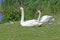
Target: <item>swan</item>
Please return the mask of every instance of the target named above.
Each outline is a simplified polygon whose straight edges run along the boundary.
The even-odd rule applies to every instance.
[[[41,12],[42,11],[38,10],[39,15],[38,19],[40,23],[42,23],[49,22],[49,23],[54,21],[54,18],[53,17],[49,15],[45,15],[41,17],[40,18],[41,14]]]
[[[23,7],[19,7],[21,11],[21,21],[20,22],[21,26],[28,26],[29,27],[41,25],[43,23],[39,23],[39,21],[38,21],[40,17],[39,15],[38,20],[33,20],[35,19],[32,20],[24,21],[24,8]]]

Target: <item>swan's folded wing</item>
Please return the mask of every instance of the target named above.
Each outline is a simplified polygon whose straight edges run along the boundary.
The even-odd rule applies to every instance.
[[[38,25],[38,23],[35,19],[35,22],[34,20],[31,20],[23,22],[20,24],[23,26],[33,26]]]

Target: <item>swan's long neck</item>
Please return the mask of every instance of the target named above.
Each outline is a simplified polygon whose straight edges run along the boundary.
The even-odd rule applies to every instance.
[[[21,12],[21,22],[24,22],[24,9],[22,9]]]
[[[38,21],[40,21],[41,13],[39,10],[38,14],[39,12]]]

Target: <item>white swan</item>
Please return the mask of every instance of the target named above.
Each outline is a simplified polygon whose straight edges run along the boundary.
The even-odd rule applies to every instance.
[[[41,22],[40,24],[38,20],[40,19],[36,20],[33,19],[33,20],[24,21],[24,9],[25,8],[21,7],[20,8],[22,14],[21,15],[21,21],[20,22],[21,26],[29,26],[27,27],[36,26],[43,24]],[[40,17],[39,15],[38,19]]]
[[[39,14],[39,15],[38,19],[40,23],[42,23],[49,22],[49,23],[55,20],[54,19],[53,17],[48,15],[45,15],[41,17],[40,18],[41,14],[40,10],[38,10]]]

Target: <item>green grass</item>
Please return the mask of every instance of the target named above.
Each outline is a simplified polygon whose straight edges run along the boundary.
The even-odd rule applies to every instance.
[[[60,21],[59,16],[60,18],[60,16],[54,15],[55,20],[52,24],[48,25],[50,24],[43,24],[42,27],[24,27],[20,26],[19,21],[15,22],[15,24],[11,25],[12,24],[5,25],[7,24],[0,24],[0,40],[60,40],[60,24],[57,23]]]

